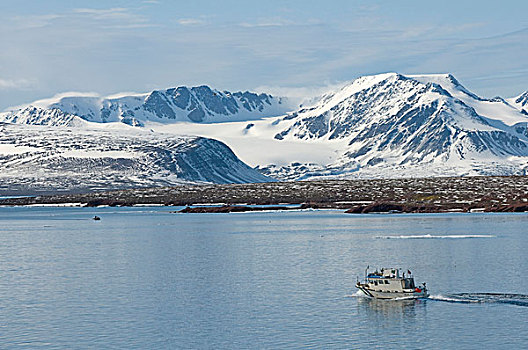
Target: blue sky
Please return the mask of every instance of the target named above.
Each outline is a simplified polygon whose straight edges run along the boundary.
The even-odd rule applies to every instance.
[[[219,89],[236,90],[254,89],[296,93],[310,91],[364,75],[395,71],[405,74],[451,72],[468,88],[486,97],[498,95],[509,97],[528,90],[528,1],[405,1],[356,1],[352,0],[302,1],[211,1],[207,0],[181,1],[148,0],[142,1],[12,1],[0,0],[0,109],[67,91],[94,92],[108,94],[125,91],[141,92],[180,85],[207,84]]]

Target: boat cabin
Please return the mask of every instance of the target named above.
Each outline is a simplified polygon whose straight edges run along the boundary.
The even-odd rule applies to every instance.
[[[404,289],[415,289],[414,278],[412,277],[405,277],[405,273],[401,278],[399,269],[389,268],[391,269],[385,269],[385,268],[380,271],[376,271],[367,275],[367,286],[373,290],[377,290],[381,292],[400,291]]]

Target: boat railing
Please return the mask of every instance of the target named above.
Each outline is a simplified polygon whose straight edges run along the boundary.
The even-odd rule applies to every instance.
[[[383,268],[379,271],[377,270],[374,272],[369,272],[370,265],[365,270],[364,279],[364,283],[367,283],[369,279],[373,279],[394,278],[401,278],[405,279],[408,278],[413,278],[412,272],[410,270],[406,270],[406,272],[401,273],[402,269],[400,268]],[[391,272],[387,274],[388,270]]]

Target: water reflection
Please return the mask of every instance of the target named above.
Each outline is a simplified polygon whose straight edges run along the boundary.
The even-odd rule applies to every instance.
[[[421,299],[407,300],[384,300],[369,298],[358,298],[358,311],[360,315],[365,315],[366,317],[378,319],[416,319],[418,314],[425,312],[426,301]]]

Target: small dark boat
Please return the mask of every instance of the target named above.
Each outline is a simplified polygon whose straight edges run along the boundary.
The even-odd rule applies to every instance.
[[[94,220],[99,221],[97,220],[101,220],[102,219],[98,216],[94,216],[93,219]]]

